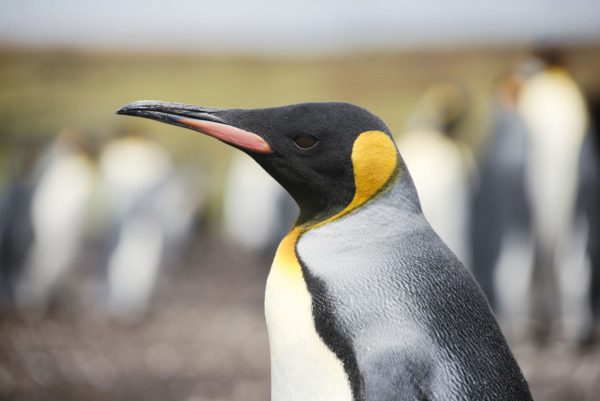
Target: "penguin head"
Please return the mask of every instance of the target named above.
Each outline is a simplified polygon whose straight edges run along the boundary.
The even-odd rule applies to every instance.
[[[364,202],[382,188],[397,170],[399,157],[396,147],[386,126],[383,121],[363,108],[347,103],[336,102],[318,103],[307,103],[260,109],[218,109],[184,104],[153,101],[138,101],[122,107],[116,113],[148,118],[194,130],[212,136],[245,152],[253,158],[290,193],[300,208],[299,224],[324,220],[338,213],[352,204]]]

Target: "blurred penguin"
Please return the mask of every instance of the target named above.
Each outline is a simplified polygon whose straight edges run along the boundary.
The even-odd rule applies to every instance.
[[[12,143],[9,164],[7,170],[8,174],[0,196],[0,302],[10,304],[14,303],[15,289],[18,278],[24,268],[28,253],[33,242],[33,232],[31,218],[31,206],[34,189],[34,167],[40,150],[37,143],[30,141],[18,141],[18,143]]]
[[[39,171],[32,197],[30,215],[34,240],[27,256],[26,266],[17,286],[16,297],[17,305],[25,311],[40,316],[44,314],[63,280],[73,266],[78,255],[84,234],[86,219],[95,182],[95,169],[89,148],[79,133],[66,130],[59,135],[44,156],[39,167]]]
[[[101,190],[111,223],[107,260],[107,308],[115,318],[125,321],[136,321],[142,318],[147,311],[148,305],[166,255],[186,238],[189,233],[199,199],[189,182],[189,175],[176,171],[167,151],[155,142],[139,134],[129,133],[110,142],[104,149],[100,157]]]
[[[226,238],[248,250],[256,252],[270,259],[281,239],[290,229],[298,214],[298,208],[292,199],[282,187],[248,156],[242,153],[236,152],[233,156],[225,182],[223,212],[223,230]]]
[[[554,329],[565,303],[560,301],[560,295],[571,295],[570,278],[580,276],[582,261],[574,261],[568,250],[578,244],[567,244],[573,236],[574,211],[578,182],[580,153],[587,127],[587,115],[584,99],[580,90],[565,68],[560,52],[553,49],[544,49],[538,53],[536,58],[529,61],[530,75],[525,81],[518,102],[518,107],[528,127],[529,143],[525,176],[527,193],[531,203],[532,226],[535,237],[535,246],[532,279],[531,321],[534,338],[542,344],[547,340]]]
[[[454,82],[443,82],[427,89],[418,103],[410,119],[406,130],[398,140],[398,145],[415,183],[424,214],[434,229],[464,264],[469,267],[468,248],[469,184],[472,164],[470,155],[457,137],[457,129],[464,117],[467,106],[467,97],[463,88]]]
[[[567,325],[567,329],[571,328],[571,336],[581,345],[585,346],[595,344],[600,338],[600,93],[589,96],[589,108],[590,126],[589,133],[584,142],[580,160],[580,184],[578,193],[574,229],[575,242],[578,246],[575,250],[585,258],[579,263],[588,268],[581,272],[579,279],[575,278],[573,288],[571,307],[576,317],[583,316],[580,320]],[[572,312],[567,309],[565,313]],[[581,251],[584,246],[585,252]]]
[[[525,175],[529,146],[529,135],[527,126],[517,109],[517,102],[523,79],[518,71],[513,71],[498,81],[495,91],[491,130],[482,148],[479,159],[479,172],[472,192],[471,243],[473,273],[484,291],[490,304],[497,314],[504,329],[514,335],[519,335],[526,329],[528,296],[534,245],[530,224],[530,205],[526,188]]]

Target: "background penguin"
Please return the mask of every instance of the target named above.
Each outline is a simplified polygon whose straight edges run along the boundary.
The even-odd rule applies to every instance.
[[[521,84],[521,77],[516,71],[512,71],[499,81],[495,90],[491,131],[483,146],[478,165],[479,169],[473,192],[471,226],[471,258],[473,273],[484,291],[490,304],[499,315],[503,328],[514,334],[526,329],[527,314],[526,310],[533,257],[534,242],[530,221],[531,207],[526,191],[525,175],[529,145],[529,135],[527,126],[517,109],[517,102]]]
[[[468,237],[469,215],[469,193],[472,165],[470,155],[457,136],[458,128],[466,113],[467,107],[467,98],[465,90],[455,82],[447,81],[433,85],[424,92],[409,120],[406,131],[397,141],[404,160],[409,167],[418,193],[422,209],[432,227],[459,259],[470,269]]]
[[[18,282],[15,295],[18,307],[25,311],[41,316],[45,313],[62,281],[73,267],[79,252],[85,233],[85,226],[96,177],[95,165],[93,159],[93,147],[86,143],[77,132],[65,131],[59,135],[40,162],[40,172],[32,195],[30,215],[33,235],[33,242],[28,252],[24,270]]]
[[[583,308],[587,318],[581,328],[580,332],[576,333],[580,345],[590,345],[598,342],[600,338],[600,92],[589,96],[590,131],[583,145],[580,163],[580,184],[578,196],[576,221],[584,221],[587,239],[586,260],[589,270],[589,278],[586,284],[587,288],[582,293],[587,298]]]
[[[234,153],[225,181],[222,224],[225,237],[249,250],[257,252],[266,257],[271,258],[279,242],[293,223],[298,212],[296,206],[287,193],[250,158],[246,155],[241,153]]]
[[[0,190],[0,305],[6,304],[10,305],[14,302],[15,288],[27,260],[27,256],[34,239],[31,217],[31,206],[35,185],[35,164],[39,151],[39,145],[31,141],[19,141],[18,145],[11,149],[11,155],[7,181]]]
[[[571,297],[569,278],[580,276],[584,266],[581,262],[569,257],[569,248],[580,247],[579,256],[585,253],[585,245],[570,244],[573,237],[574,214],[579,180],[579,160],[587,128],[587,111],[583,95],[566,68],[559,50],[548,48],[539,51],[526,67],[532,70],[520,93],[517,106],[528,128],[529,142],[525,175],[526,191],[531,204],[531,220],[535,241],[531,296],[531,318],[532,332],[536,340],[542,343],[546,341],[554,330],[565,304]]]
[[[145,313],[167,257],[173,257],[182,250],[181,246],[190,234],[193,217],[202,200],[199,192],[191,188],[189,175],[176,169],[166,150],[157,143],[139,134],[129,133],[110,142],[103,151],[100,160],[101,189],[111,226],[108,230],[109,251],[106,258],[107,272],[107,306],[111,315],[123,321],[138,322]]]
[[[295,225],[279,246],[267,282],[265,305],[271,352],[273,401],[349,400],[378,401],[408,400],[531,400],[527,385],[480,290],[464,267],[433,231],[422,214],[415,188],[386,126],[380,119],[363,109],[347,103],[311,103],[265,109],[241,110],[222,110],[180,104],[142,101],[123,107],[117,113],[144,117],[196,130],[217,138],[248,153],[291,194],[301,209]]]

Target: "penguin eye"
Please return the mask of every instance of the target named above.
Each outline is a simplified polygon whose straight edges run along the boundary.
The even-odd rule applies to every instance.
[[[313,147],[318,143],[318,139],[311,135],[307,134],[298,134],[294,139],[295,144],[300,148],[303,149],[309,149]]]

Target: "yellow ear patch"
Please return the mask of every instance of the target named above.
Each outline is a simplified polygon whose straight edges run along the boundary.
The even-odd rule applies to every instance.
[[[367,201],[379,191],[388,181],[395,171],[397,164],[397,153],[396,148],[391,138],[381,131],[368,131],[361,134],[354,142],[352,153],[352,160],[355,179],[356,192],[352,202],[345,208],[352,210]]]

